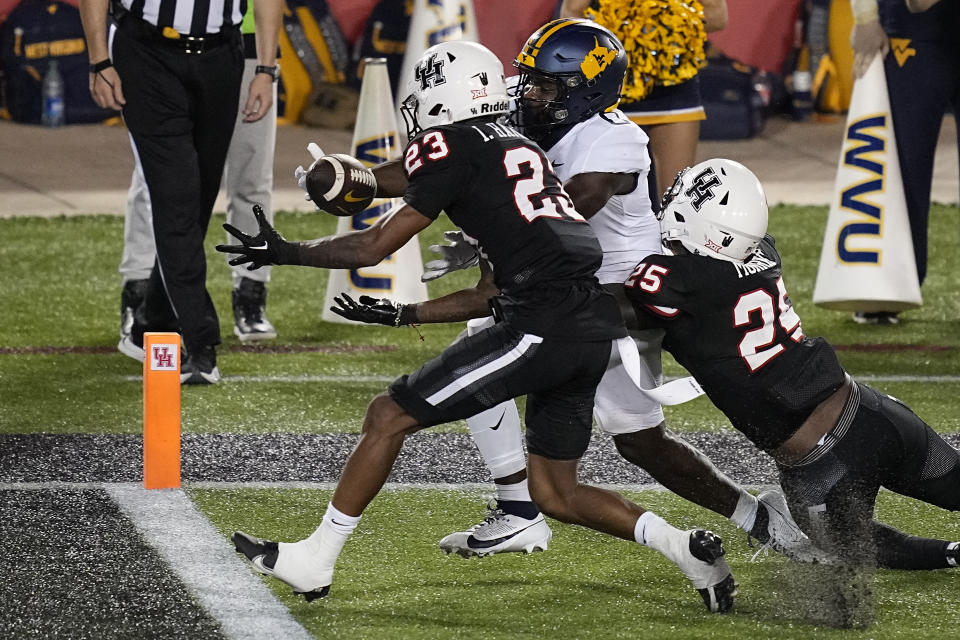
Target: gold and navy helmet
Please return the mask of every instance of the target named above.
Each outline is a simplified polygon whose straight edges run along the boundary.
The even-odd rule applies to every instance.
[[[513,63],[521,73],[516,94],[518,106],[515,122],[527,136],[535,140],[542,140],[559,127],[567,128],[596,114],[616,108],[627,66],[627,58],[623,45],[611,31],[590,20],[580,19],[558,19],[545,24],[530,36]],[[559,90],[556,100],[546,103],[538,101],[536,105],[524,100],[524,91],[535,77],[551,79],[557,83]]]

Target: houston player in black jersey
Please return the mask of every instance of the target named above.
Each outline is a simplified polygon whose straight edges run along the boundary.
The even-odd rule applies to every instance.
[[[881,486],[947,509],[960,511],[960,454],[901,402],[853,379],[844,370],[826,339],[806,337],[783,282],[781,259],[767,230],[767,203],[758,180],[746,167],[728,160],[708,160],[682,172],[664,198],[660,220],[662,241],[676,255],[651,255],[638,265],[624,286],[643,324],[665,328],[664,346],[700,383],[708,396],[739,431],[776,460],[783,488],[796,523],[818,544],[853,564],[902,569],[934,569],[958,566],[960,543],[909,536],[872,519],[877,493]]]
[[[515,131],[494,121],[509,109],[502,66],[494,54],[477,43],[455,41],[432,46],[417,63],[404,109],[411,138],[404,152],[403,167],[408,184],[403,203],[364,230],[300,243],[286,242],[258,212],[261,230],[255,238],[227,228],[242,243],[217,250],[239,254],[236,263],[305,265],[328,268],[352,268],[376,264],[434,221],[442,209],[475,243],[494,269],[474,290],[453,298],[454,305],[431,305],[432,315],[420,318],[415,306],[396,311],[395,323],[459,320],[488,315],[491,307],[501,322],[453,345],[412,374],[402,376],[369,404],[358,443],[348,460],[321,524],[310,537],[295,543],[276,543],[235,532],[233,542],[258,571],[280,578],[310,600],[328,594],[337,557],[364,510],[385,482],[406,436],[424,428],[468,417],[510,398],[525,394],[531,494],[547,515],[651,546],[678,564],[714,612],[731,608],[736,587],[719,539],[704,530],[681,531],[615,493],[577,483],[577,464],[590,439],[594,391],[608,364],[613,340],[627,336],[615,297],[601,288],[595,276],[603,255],[593,230],[575,209],[541,149]]]

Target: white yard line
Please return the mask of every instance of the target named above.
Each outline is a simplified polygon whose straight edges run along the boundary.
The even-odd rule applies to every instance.
[[[137,483],[100,484],[137,528],[151,546],[155,548],[200,604],[220,625],[225,637],[231,640],[275,638],[312,640],[313,636],[294,619],[289,610],[243,562],[224,538],[198,510],[181,489],[147,490]]]
[[[223,376],[221,383],[270,383],[274,382],[297,383],[356,383],[371,382],[388,383],[394,381],[400,374],[392,376],[382,375],[319,375],[303,374],[301,375],[263,375],[247,376],[243,375]],[[137,382],[142,381],[142,375],[123,376],[124,381]]]
[[[245,489],[290,490],[316,490],[333,491],[337,483],[327,482],[282,481],[275,482],[261,481],[240,482],[199,481],[184,481],[183,489],[209,489],[222,490]],[[0,491],[20,490],[27,491],[60,490],[82,490],[105,489],[113,496],[111,487],[119,487],[121,491],[136,487],[140,492],[148,494],[145,499],[152,498],[152,494],[168,490],[145,490],[137,483],[67,482],[28,482],[0,483]],[[428,490],[470,492],[493,492],[493,484],[479,483],[404,483],[388,482],[383,487],[383,491]],[[591,485],[618,491],[668,491],[661,484],[634,484],[590,483]],[[749,490],[762,490],[775,486],[763,484],[741,484]],[[222,540],[219,533],[210,527],[218,540]]]
[[[951,383],[960,382],[960,375],[854,375],[852,374],[855,380],[868,383],[875,382],[922,382],[945,383]]]
[[[301,375],[265,375],[253,376],[237,375],[233,376],[227,375],[222,378],[223,383],[267,383],[274,382],[297,383],[333,383],[392,382],[402,374],[392,375],[319,375],[303,374]],[[869,383],[878,382],[917,382],[950,383],[960,382],[960,375],[863,375],[851,374],[857,381]],[[123,376],[124,381],[141,381],[143,376]],[[670,381],[679,378],[667,375],[663,380]]]

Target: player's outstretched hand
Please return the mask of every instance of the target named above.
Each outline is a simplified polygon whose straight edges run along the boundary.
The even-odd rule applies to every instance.
[[[474,246],[467,242],[460,230],[444,231],[444,240],[449,244],[439,245],[430,245],[429,250],[434,253],[441,255],[441,259],[430,261],[424,265],[425,270],[421,278],[421,282],[428,282],[458,270],[466,269],[478,265],[479,257]]]
[[[385,298],[379,299],[364,295],[359,296],[359,301],[355,301],[352,297],[344,292],[334,298],[335,306],[330,307],[331,311],[347,319],[370,324],[379,324],[396,327],[411,324],[410,314],[404,312],[406,306]]]
[[[248,270],[254,270],[266,265],[301,264],[298,244],[288,242],[277,232],[267,220],[260,205],[253,205],[253,212],[259,226],[259,233],[255,236],[247,235],[229,223],[223,224],[223,228],[231,235],[240,241],[240,245],[217,245],[215,250],[225,253],[238,255],[228,261],[231,267],[249,263]]]

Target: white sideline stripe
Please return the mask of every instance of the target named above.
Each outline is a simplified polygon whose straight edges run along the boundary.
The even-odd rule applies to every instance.
[[[320,375],[304,374],[302,375],[268,375],[254,376],[238,375],[232,376],[228,375],[222,376],[221,383],[264,383],[275,382],[298,383],[326,383],[391,382],[402,374],[392,375]],[[960,375],[861,375],[851,374],[857,380],[863,382],[914,382],[953,383],[960,382]],[[133,382],[142,381],[142,375],[121,376],[124,381]],[[682,379],[682,376],[664,376],[664,382]]]
[[[231,640],[254,640],[268,637],[302,640],[314,638],[293,617],[287,607],[280,602],[261,580],[246,567],[223,537],[198,510],[182,489],[148,490],[135,483],[100,484],[134,524],[151,546],[155,548],[200,604],[220,625],[225,637]]]

